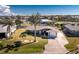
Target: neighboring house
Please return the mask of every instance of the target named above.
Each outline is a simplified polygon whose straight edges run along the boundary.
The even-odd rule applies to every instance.
[[[64,33],[68,36],[79,36],[79,25],[77,24],[67,24],[69,25],[64,25],[63,30]]]
[[[47,25],[48,23],[52,23],[52,20],[45,19],[41,19],[40,22],[41,25]]]
[[[37,27],[36,31],[36,35],[41,37],[45,37],[49,39],[53,39],[57,37],[57,32],[52,28],[54,27],[44,26],[37,26],[36,29]],[[34,35],[34,28],[35,27],[31,26],[26,29],[30,30]]]
[[[9,26],[3,26],[1,23],[0,28],[0,38],[5,38],[10,36],[12,32],[13,33],[16,29],[16,25],[12,26],[11,25],[10,31],[11,29],[11,32],[7,32],[7,27]]]

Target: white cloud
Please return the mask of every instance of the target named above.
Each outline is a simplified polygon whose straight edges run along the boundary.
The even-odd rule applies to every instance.
[[[10,10],[10,6],[2,5],[0,5],[0,15],[15,15],[15,13],[14,13]]]

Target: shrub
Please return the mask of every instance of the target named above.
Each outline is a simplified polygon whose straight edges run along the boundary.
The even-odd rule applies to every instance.
[[[18,51],[18,48],[15,48],[14,51]]]
[[[26,35],[27,34],[23,33],[19,36],[22,37],[26,37]]]
[[[0,50],[3,49],[3,46],[0,42]]]
[[[32,31],[28,30],[25,32],[29,35],[33,35],[35,33]]]
[[[15,47],[20,47],[22,44],[22,42],[20,41],[16,41],[15,43],[14,41]]]
[[[46,36],[42,36],[43,39],[48,39],[48,37]]]
[[[8,45],[6,46],[8,50],[12,50],[12,49],[11,45]]]

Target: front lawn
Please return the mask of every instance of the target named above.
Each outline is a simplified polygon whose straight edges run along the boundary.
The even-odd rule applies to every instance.
[[[77,46],[78,44],[79,46],[79,37],[67,37],[67,39],[69,42],[70,43],[64,46],[70,51],[76,50]]]
[[[7,49],[0,50],[1,55],[2,54],[6,53],[6,54],[10,53],[8,54],[18,54],[22,53],[20,54],[25,53],[42,53],[44,50],[44,46],[47,44],[48,40],[46,39],[42,39],[41,37],[37,37],[37,42],[35,42],[23,45],[17,48],[13,48],[13,49],[7,52],[4,51]],[[13,37],[7,40],[1,40],[0,43],[2,43],[3,46],[9,45],[13,45],[15,41],[24,40],[34,40],[34,36],[28,35],[27,35],[24,37],[20,37],[20,34],[26,30],[24,29],[19,29],[14,32],[16,33],[12,33],[14,34],[10,37]]]
[[[15,49],[11,50],[8,52],[7,53],[14,54],[18,54],[31,53],[42,53],[44,51],[44,47],[47,43],[47,39],[44,39],[37,37],[37,42],[36,42],[29,44],[24,45],[19,47],[20,48],[16,48],[19,50],[15,51]],[[9,44],[13,44],[12,41],[8,41],[10,40],[6,41],[2,41],[5,42],[2,44],[6,45]],[[1,50],[0,53],[6,53],[6,52],[3,51],[5,50]],[[29,38],[30,38],[30,37],[29,36]]]
[[[28,53],[42,53],[44,51],[44,47],[46,43],[47,45],[47,40],[45,38],[44,40],[39,38],[36,39],[40,41],[36,43],[27,44],[19,48],[18,47],[18,51],[13,51],[8,53],[17,53],[15,54],[19,53],[17,54],[21,53],[19,54],[25,53],[23,54]]]

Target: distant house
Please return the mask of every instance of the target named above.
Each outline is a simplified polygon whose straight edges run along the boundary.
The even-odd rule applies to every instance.
[[[41,25],[47,25],[48,23],[52,23],[52,20],[46,19],[41,19],[40,21]]]
[[[16,26],[13,26],[10,28],[11,32],[7,32],[7,27],[9,26],[3,26],[1,23],[0,28],[0,38],[5,38],[10,36],[12,32],[13,33],[16,29]]]
[[[64,25],[63,30],[64,33],[68,36],[79,36],[79,25],[77,24],[67,24],[69,25]]]

